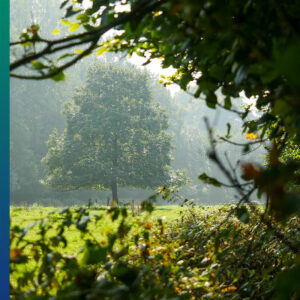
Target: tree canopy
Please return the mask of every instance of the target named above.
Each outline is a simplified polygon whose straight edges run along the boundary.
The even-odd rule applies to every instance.
[[[65,104],[64,114],[67,122],[67,127],[64,133],[59,137],[57,131],[52,134],[48,142],[48,153],[44,159],[48,169],[48,174],[46,182],[55,187],[74,188],[108,188],[112,190],[112,199],[118,199],[117,190],[117,185],[145,188],[153,188],[170,182],[170,156],[171,142],[166,130],[168,126],[166,113],[153,100],[147,82],[147,75],[131,66],[116,66],[112,64],[101,63],[89,68],[86,84],[75,93],[71,102]]]

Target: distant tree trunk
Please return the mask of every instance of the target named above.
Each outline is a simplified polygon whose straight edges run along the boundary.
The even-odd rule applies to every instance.
[[[134,201],[133,199],[131,203],[132,216],[134,217],[135,214]]]
[[[111,187],[112,193],[112,201],[116,200],[118,204],[118,198],[117,187],[117,183],[115,179],[112,181]]]
[[[113,160],[112,158],[113,166],[113,176],[111,185],[112,195],[112,201],[116,201],[118,203],[117,183],[117,169],[118,165],[117,161],[118,155],[118,151],[117,136],[114,136],[113,153]]]

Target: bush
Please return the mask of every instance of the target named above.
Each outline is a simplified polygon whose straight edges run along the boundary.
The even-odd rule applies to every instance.
[[[283,278],[294,278],[299,265],[294,264],[295,255],[255,216],[249,213],[246,206],[237,210],[235,206],[195,207],[176,221],[164,224],[162,220],[150,218],[148,214],[133,218],[129,216],[125,207],[112,207],[99,214],[91,214],[86,208],[78,207],[49,212],[47,217],[32,224],[27,228],[11,226],[11,295],[16,299],[202,299],[208,298],[217,299],[287,299],[299,296],[296,283],[292,280],[288,286],[290,294],[283,293],[287,288],[286,280],[281,279],[286,272],[290,277]],[[300,239],[299,219],[293,218],[285,225],[278,225],[277,230],[285,230],[291,240]],[[70,232],[79,234],[82,249],[69,249]]]

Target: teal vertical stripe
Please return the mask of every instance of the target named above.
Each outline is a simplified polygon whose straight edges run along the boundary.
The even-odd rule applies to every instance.
[[[1,45],[0,50],[1,63],[0,74],[0,129],[1,133],[0,150],[0,184],[1,188],[0,197],[0,273],[0,299],[9,299],[9,0],[0,0],[0,15],[1,13],[0,22],[1,23],[0,30],[0,41]]]

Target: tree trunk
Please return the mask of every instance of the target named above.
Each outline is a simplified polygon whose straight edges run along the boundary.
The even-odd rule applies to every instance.
[[[112,176],[111,188],[112,192],[112,201],[116,201],[117,205],[118,204],[118,200],[117,185],[117,173],[118,162],[117,164],[118,150],[117,137],[115,134],[113,142],[113,154],[112,161],[113,165]]]
[[[112,193],[112,201],[115,201],[115,199],[118,204],[118,198],[117,187],[117,183],[115,179],[112,181],[111,187]]]

